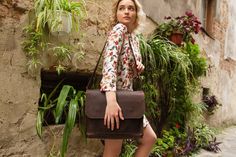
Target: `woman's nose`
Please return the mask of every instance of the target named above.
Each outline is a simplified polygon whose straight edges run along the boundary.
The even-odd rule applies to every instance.
[[[125,13],[129,13],[129,9],[127,8],[125,8]]]

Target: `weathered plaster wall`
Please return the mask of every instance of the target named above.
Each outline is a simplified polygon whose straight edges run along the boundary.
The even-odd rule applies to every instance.
[[[42,140],[38,138],[35,127],[38,104],[38,102],[40,95],[40,85],[41,87],[40,75],[33,77],[28,75],[26,67],[27,60],[24,53],[21,49],[21,43],[24,39],[22,35],[22,28],[28,24],[28,12],[33,6],[33,0],[0,0],[0,135],[0,156],[5,157],[45,157],[49,155],[49,152],[56,154],[58,152],[61,141],[62,130],[63,126],[52,126],[45,128]],[[102,47],[103,39],[105,39],[103,27],[104,22],[101,20],[107,17],[107,10],[110,10],[110,1],[103,4],[105,1],[98,1],[92,1],[88,2],[89,14],[88,18],[84,24],[84,28],[83,30],[88,32],[84,42],[92,43],[89,45],[85,45],[88,53],[85,57],[86,61],[76,64],[80,67],[81,71],[93,68],[96,62],[99,53],[94,53]],[[101,153],[102,147],[100,141],[96,140],[89,140],[87,144],[80,137],[78,128],[75,128],[70,139],[68,152],[67,156],[76,157],[74,156],[85,157],[92,157]],[[75,34],[74,39],[79,38]],[[105,15],[105,17],[99,17]]]
[[[150,0],[146,1],[144,0],[140,0],[140,1],[142,4],[146,14],[158,23],[163,22],[165,16],[171,16],[173,17],[183,15],[186,10],[192,10],[196,7],[197,3],[197,1],[187,0],[176,1],[170,0],[161,0],[155,1],[157,0]]]
[[[229,5],[228,3],[229,9],[229,24],[226,34],[226,48],[224,57],[225,59],[230,58],[234,60],[236,60],[236,45],[234,44],[230,44],[235,41],[236,41],[236,19],[235,21],[236,13],[236,6],[235,1],[231,0],[229,0]]]
[[[26,16],[26,12],[32,5],[32,1],[15,1],[0,1],[0,71],[0,135],[1,133],[0,142],[0,156],[32,156],[42,154],[44,153],[45,146],[37,137],[35,133],[35,117],[37,106],[39,91],[39,82],[36,81],[28,77],[25,67],[26,61],[24,54],[21,50],[20,43],[22,41],[21,32],[22,24]]]
[[[222,105],[213,116],[207,117],[208,123],[214,126],[219,126],[225,124],[236,124],[236,104],[235,106],[236,98],[236,89],[235,91],[236,83],[236,76],[235,69],[236,61],[235,59],[236,53],[234,41],[235,37],[235,9],[236,5],[235,5],[233,0],[217,0],[216,5],[215,14],[213,22],[213,35],[215,40],[211,39],[204,34],[203,33],[196,37],[197,42],[200,46],[202,50],[202,54],[207,57],[209,65],[208,71],[206,77],[202,78],[202,87],[210,88],[211,94],[215,95],[219,101]],[[191,0],[174,1],[168,0],[159,0],[158,2],[154,0],[144,1],[146,0],[139,0],[141,1],[148,16],[150,17],[158,23],[162,22],[164,17],[170,15],[174,17],[181,15],[187,10],[192,10],[194,14],[200,17],[202,8],[201,7],[202,0],[191,1]]]
[[[236,61],[234,58],[235,50],[233,49],[234,41],[228,41],[236,36],[232,32],[235,27],[235,18],[232,18],[236,15],[232,12],[236,11],[231,9],[231,5],[229,0],[221,0],[223,1],[218,1],[219,5],[218,6],[220,16],[216,16],[213,24],[214,26],[214,31],[213,33],[216,40],[214,41],[204,38],[203,43],[202,41],[203,49],[207,51],[207,56],[209,60],[210,66],[207,76],[203,81],[203,85],[211,88],[213,95],[214,93],[223,105],[217,111],[214,116],[209,117],[209,123],[213,125],[234,124],[236,123],[236,106],[235,104],[236,100],[235,96],[236,78]],[[228,30],[232,30],[230,34],[228,32]]]

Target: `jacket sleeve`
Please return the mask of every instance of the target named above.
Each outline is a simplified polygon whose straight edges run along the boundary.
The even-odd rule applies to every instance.
[[[142,56],[140,50],[140,45],[139,40],[137,36],[135,36],[135,40],[134,40],[136,47],[136,51],[134,51],[138,53],[135,53],[136,62],[139,63],[139,62],[142,63]],[[139,75],[142,71],[143,72],[144,69],[137,71]]]
[[[100,90],[103,91],[116,91],[117,74],[118,58],[120,52],[122,48],[121,47],[123,44],[124,39],[124,35],[127,31],[127,27],[125,25],[118,23],[120,24],[115,25],[110,33],[109,33],[107,41],[106,46],[103,53],[104,53],[103,67],[102,74],[102,79],[100,83]]]

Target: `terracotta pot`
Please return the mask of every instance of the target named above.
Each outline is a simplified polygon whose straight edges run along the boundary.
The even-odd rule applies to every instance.
[[[175,44],[180,46],[183,40],[183,34],[181,33],[172,33],[170,37],[170,40],[175,43]]]

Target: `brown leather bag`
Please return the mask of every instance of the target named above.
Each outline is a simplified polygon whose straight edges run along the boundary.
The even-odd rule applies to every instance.
[[[119,129],[114,129],[113,131],[104,126],[104,118],[106,106],[106,99],[105,94],[96,89],[92,90],[92,89],[86,91],[85,113],[86,117],[86,136],[89,138],[97,138],[106,139],[104,138],[113,139],[121,139],[138,138],[142,137],[143,133],[143,118],[145,107],[144,95],[143,91],[116,91],[118,104],[120,105],[125,120],[120,120],[120,125]]]
[[[96,66],[87,86],[86,95],[85,105],[86,127],[86,134],[87,138],[114,139],[123,139],[138,138],[142,137],[143,133],[143,117],[145,109],[144,91],[133,91],[121,90],[116,92],[117,101],[121,108],[125,120],[120,120],[120,125],[119,129],[114,129],[113,131],[104,126],[104,120],[106,105],[107,105],[106,100],[105,93],[101,93],[99,89],[90,89],[91,83],[93,80],[100,60],[105,47],[105,44],[101,53]],[[132,47],[129,39],[130,46],[132,50]],[[123,43],[122,46],[123,48]],[[133,55],[135,58],[134,54]]]

